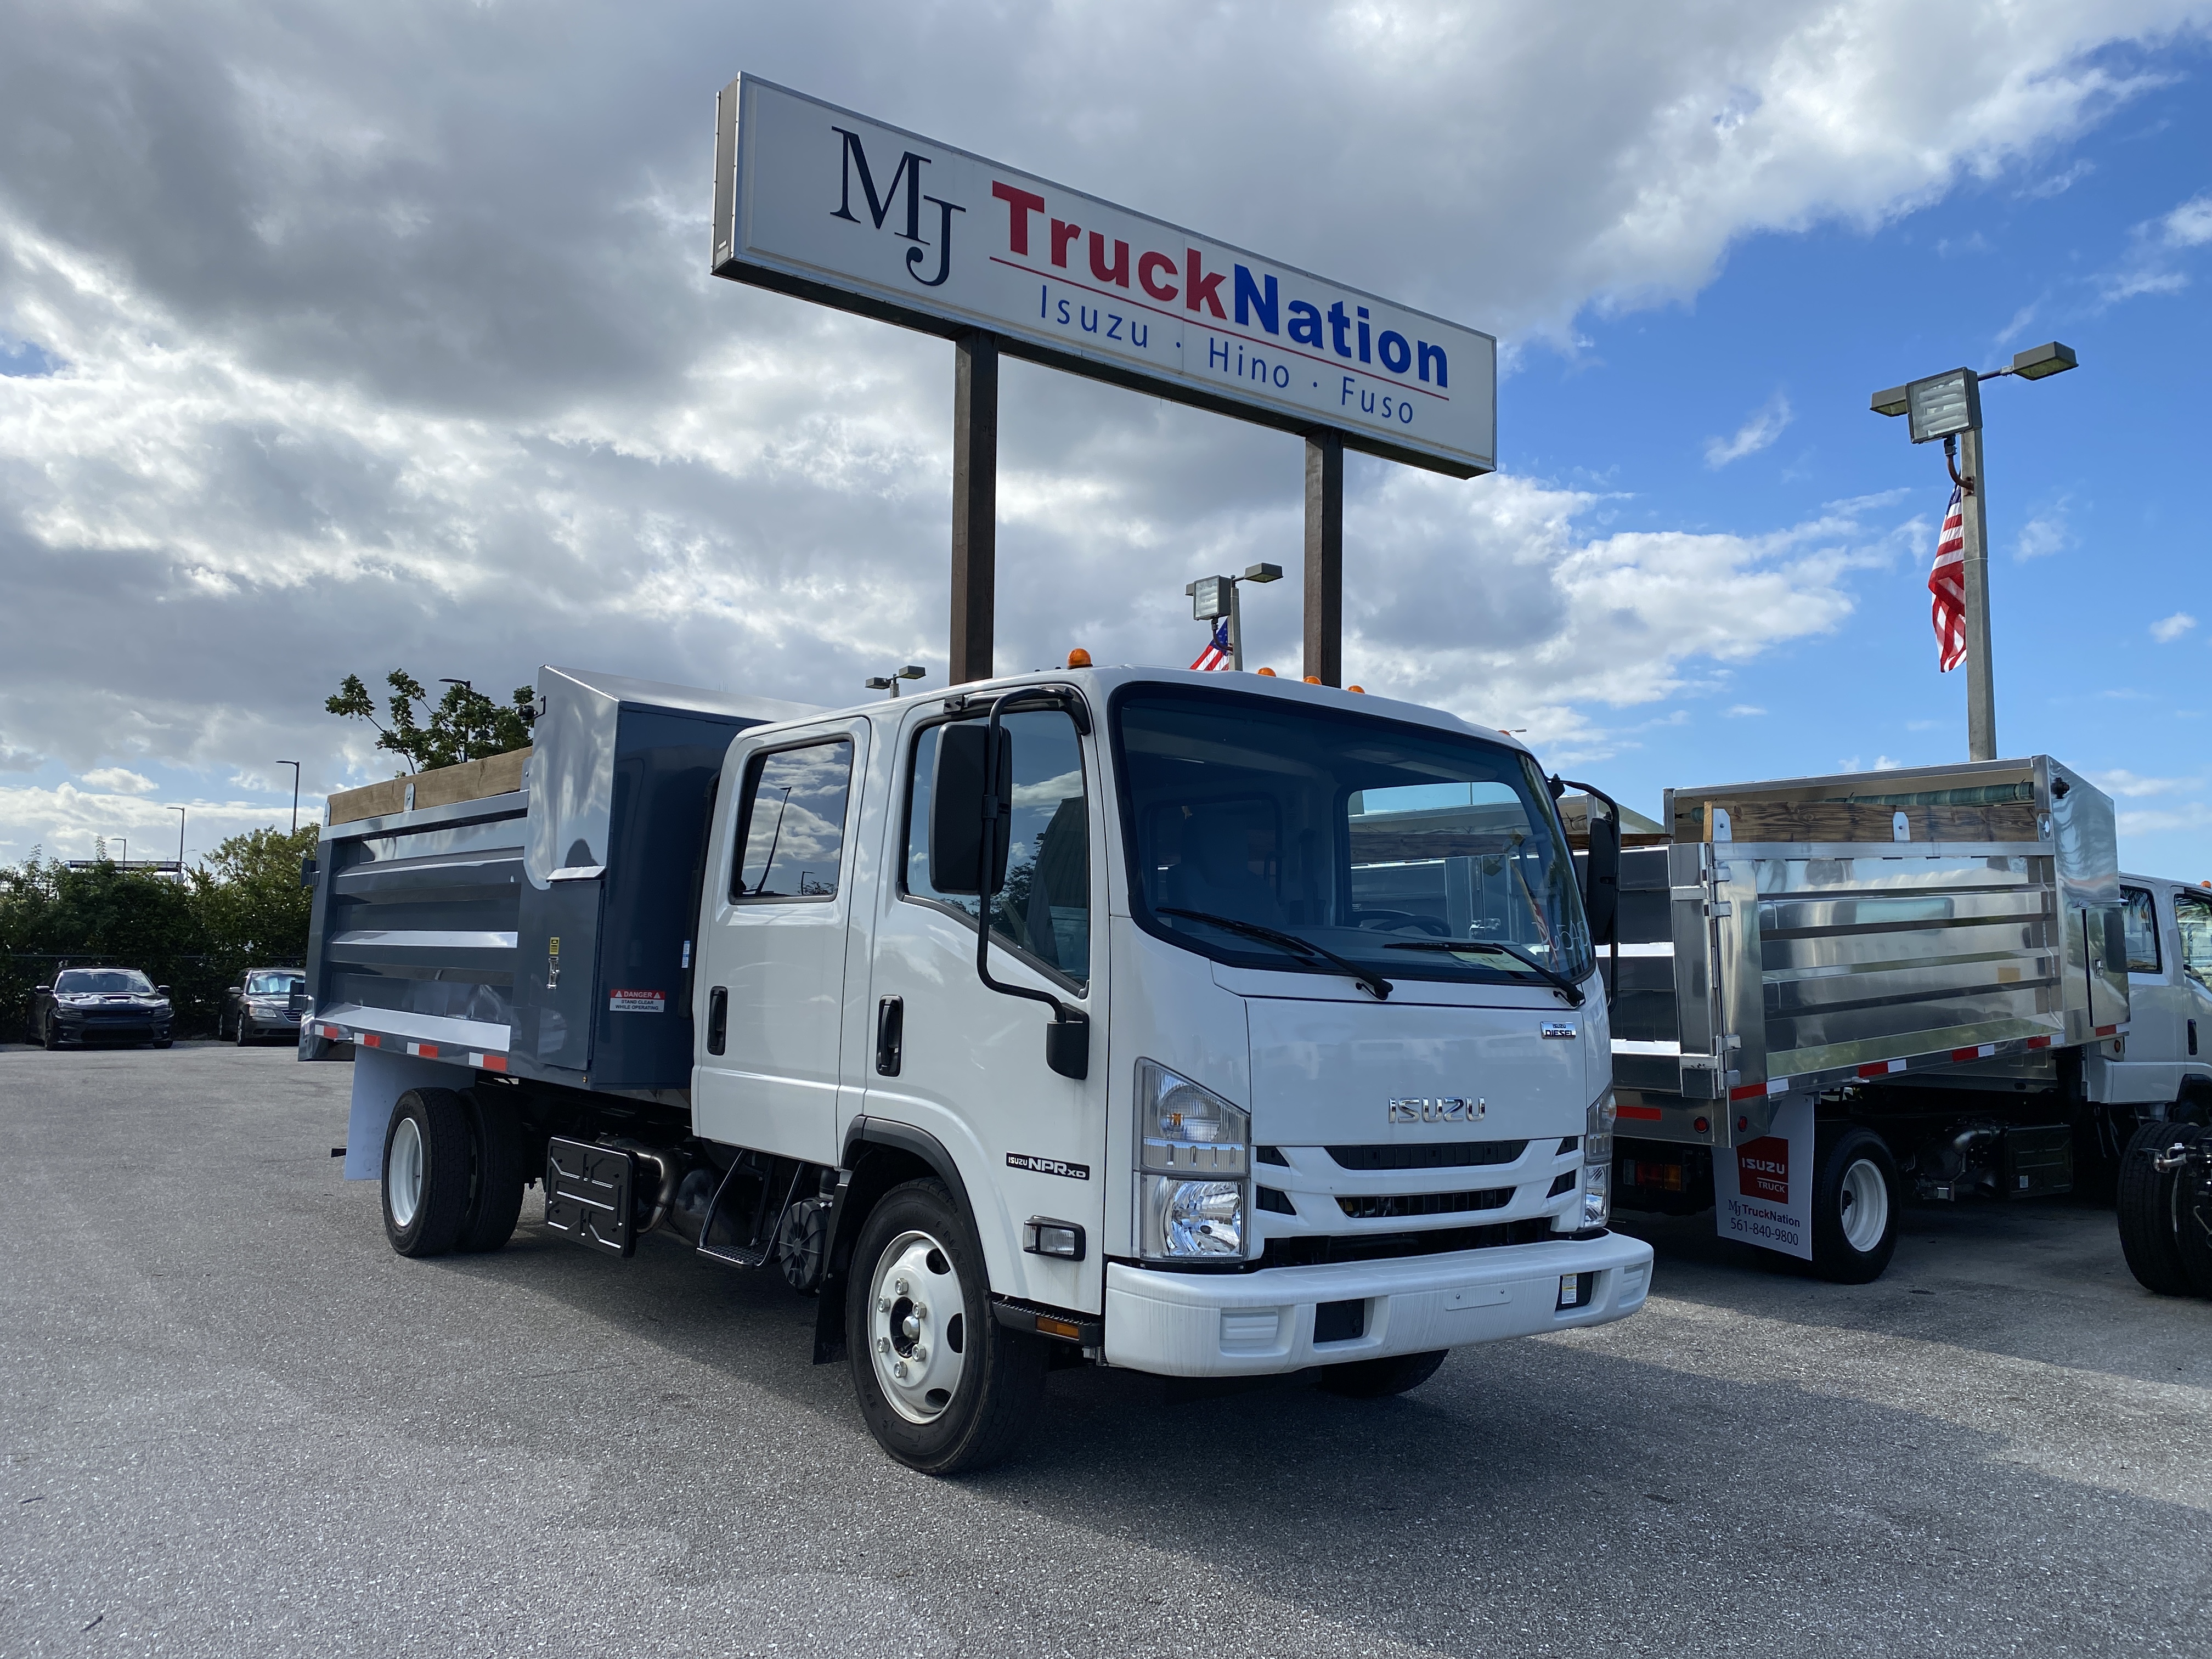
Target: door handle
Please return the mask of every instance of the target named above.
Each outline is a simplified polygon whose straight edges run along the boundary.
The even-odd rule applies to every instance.
[[[724,1054],[726,1046],[728,999],[726,987],[714,986],[710,991],[707,1039],[707,1047],[709,1053],[717,1055]]]
[[[2193,1018],[2187,1020],[2187,1054],[2191,1056],[2196,1056],[2198,1053],[2197,1022]]]
[[[900,1074],[902,1054],[902,998],[887,995],[879,1000],[876,1050],[876,1068],[879,1075],[895,1077]]]

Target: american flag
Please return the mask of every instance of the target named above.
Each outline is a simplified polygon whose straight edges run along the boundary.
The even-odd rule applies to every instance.
[[[1964,489],[1954,488],[1927,585],[1931,595],[1931,622],[1938,641],[1940,672],[1948,672],[1963,664],[1966,652],[1963,565]]]
[[[1232,660],[1229,638],[1229,619],[1224,616],[1218,621],[1207,646],[1190,665],[1192,670],[1203,672],[1228,669]]]

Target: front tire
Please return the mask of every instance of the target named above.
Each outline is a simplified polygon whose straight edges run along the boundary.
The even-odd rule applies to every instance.
[[[394,1251],[407,1256],[433,1256],[453,1249],[468,1218],[472,1182],[473,1151],[467,1109],[456,1091],[435,1088],[408,1091],[395,1103],[385,1139],[382,1191],[385,1228]]]
[[[1895,1250],[1899,1218],[1899,1179],[1895,1162],[1881,1136],[1863,1127],[1850,1127],[1819,1136],[1812,1200],[1813,1265],[1815,1273],[1834,1283],[1864,1284],[1879,1278],[1887,1267]]]
[[[1014,1450],[1037,1414],[1048,1364],[1043,1340],[1002,1328],[993,1316],[982,1253],[945,1186],[933,1178],[894,1187],[867,1214],[856,1243],[845,1309],[848,1352],[862,1414],[877,1442],[896,1460],[922,1473],[946,1475],[983,1468]]]
[[[1447,1357],[1447,1351],[1436,1351],[1334,1364],[1323,1368],[1316,1385],[1324,1391],[1346,1398],[1367,1400],[1386,1398],[1407,1393],[1431,1379]]]
[[[2180,1254],[2175,1201],[2176,1172],[2160,1172],[2154,1161],[2182,1133],[2179,1125],[2154,1120],[2138,1127],[2124,1151],[2118,1182],[2117,1219],[2123,1255],[2131,1273],[2146,1289],[2163,1296],[2185,1296],[2191,1288]]]
[[[237,1020],[235,1039],[236,1046],[242,1048],[249,1046],[251,1040],[251,1030],[246,1016],[241,1012]]]

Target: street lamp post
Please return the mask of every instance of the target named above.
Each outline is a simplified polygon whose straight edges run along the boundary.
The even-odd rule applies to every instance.
[[[292,834],[296,835],[297,824],[297,811],[299,799],[301,773],[301,762],[280,760],[277,763],[292,767],[295,772],[295,781],[292,803],[291,826]]]
[[[180,806],[173,806],[168,809],[179,811],[179,838],[177,872],[181,882],[184,876],[184,867],[185,841],[186,808]]]
[[[2016,354],[2010,366],[1982,373],[1962,368],[1875,393],[1870,401],[1873,411],[1886,416],[1908,415],[1911,441],[1917,444],[1942,439],[1948,462],[1955,444],[1960,463],[1949,470],[1964,495],[1961,528],[1966,653],[1969,757],[1974,762],[1996,759],[1987,551],[1987,526],[1979,382],[2009,376],[2037,380],[2078,366],[2073,349],[2055,340]]]
[[[908,664],[889,675],[868,678],[864,683],[866,689],[887,691],[891,698],[896,699],[900,696],[899,684],[901,681],[917,681],[927,676],[924,665]]]
[[[1240,672],[1243,667],[1243,644],[1241,623],[1241,584],[1247,581],[1263,584],[1279,580],[1284,574],[1279,566],[1264,562],[1249,566],[1241,576],[1220,575],[1198,579],[1186,585],[1186,594],[1193,599],[1194,619],[1206,623],[1228,617],[1231,666]]]

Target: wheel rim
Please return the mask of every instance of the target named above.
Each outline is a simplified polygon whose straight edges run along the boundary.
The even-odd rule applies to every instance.
[[[420,1206],[423,1179],[423,1146],[419,1127],[412,1116],[403,1118],[393,1135],[386,1172],[386,1193],[395,1224],[404,1229],[410,1224]]]
[[[965,1368],[964,1293],[949,1254],[941,1243],[924,1231],[910,1231],[896,1237],[880,1255],[870,1287],[869,1345],[877,1380],[890,1405],[910,1423],[928,1424],[943,1415],[957,1396]]]
[[[1846,1243],[1856,1252],[1867,1255],[1877,1247],[1887,1231],[1889,1211],[1888,1185],[1873,1161],[1863,1158],[1851,1163],[1844,1174],[1839,1198],[1841,1227]]]

